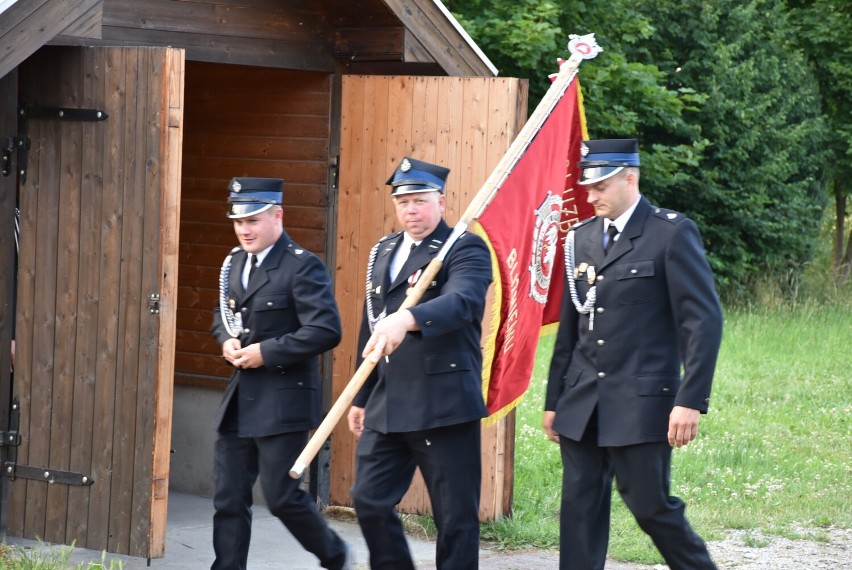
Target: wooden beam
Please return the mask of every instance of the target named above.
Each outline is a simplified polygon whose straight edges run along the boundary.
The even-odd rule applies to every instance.
[[[93,38],[97,39],[101,38],[101,31],[103,19],[103,2],[99,2],[91,8],[67,28],[60,33],[57,37],[84,38]]]
[[[420,42],[428,54],[451,76],[480,76],[491,77],[497,75],[497,70],[479,49],[454,18],[438,0],[383,0],[400,21]]]
[[[186,61],[196,61],[279,68],[306,71],[316,71],[332,73],[336,70],[337,64],[324,43],[295,42],[252,38],[233,37],[208,34],[196,34],[182,33],[159,30],[146,30],[103,26],[103,40],[87,40],[81,45],[96,46],[165,46],[186,49]]]
[[[403,26],[393,28],[383,27],[348,27],[335,29],[334,36],[334,56],[350,61],[403,61],[404,43],[407,32]]]
[[[100,4],[102,0],[35,0],[28,2],[18,1],[5,12],[0,20],[0,77],[4,76],[14,69],[37,50],[74,23],[96,5]]]
[[[425,63],[432,64],[436,63],[434,58],[430,55],[428,51],[412,32],[406,29],[404,39],[404,61],[411,63]]]

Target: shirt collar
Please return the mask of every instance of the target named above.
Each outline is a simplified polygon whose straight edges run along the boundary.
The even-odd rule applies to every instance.
[[[629,208],[617,218],[614,220],[604,219],[604,232],[606,232],[610,224],[615,224],[618,233],[621,233],[638,205],[642,195],[638,195],[635,201],[630,208]]]
[[[418,245],[423,241],[415,241],[410,235],[405,232],[403,232],[403,247],[410,249],[412,244],[417,245]]]
[[[257,259],[257,266],[260,266],[263,262],[265,258],[271,250],[273,248],[274,244],[269,246],[262,251],[253,255],[256,255]]]

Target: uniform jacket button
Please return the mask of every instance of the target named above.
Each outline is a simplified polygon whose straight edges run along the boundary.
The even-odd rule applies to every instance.
[[[596,310],[596,312],[600,314],[600,313],[604,313],[605,309],[604,307],[597,307]]]
[[[244,328],[243,331],[244,334],[249,334],[251,332],[249,328]]]
[[[597,345],[600,346],[604,346],[606,342],[606,341],[602,339],[598,339],[600,340],[597,340]]]
[[[603,379],[606,377],[606,373],[604,372],[599,372],[598,371],[597,376],[599,379]]]
[[[273,302],[272,301],[268,301],[266,305],[270,307],[273,306]]]
[[[597,281],[601,281],[604,280],[604,275],[598,275],[596,278]]]

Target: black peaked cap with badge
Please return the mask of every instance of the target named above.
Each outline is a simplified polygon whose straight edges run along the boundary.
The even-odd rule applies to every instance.
[[[283,203],[283,189],[284,183],[283,179],[267,178],[234,177],[228,184],[229,195],[228,202],[229,203],[228,218],[235,219],[256,215],[272,207]]]
[[[405,157],[385,184],[391,185],[391,195],[396,196],[414,193],[435,191],[444,194],[446,180],[451,170],[442,166],[411,158]]]
[[[581,170],[581,176],[579,184],[584,185],[593,184],[607,179],[619,172],[625,167],[640,167],[638,140],[634,139],[600,139],[583,141],[581,145],[581,159],[578,165]]]

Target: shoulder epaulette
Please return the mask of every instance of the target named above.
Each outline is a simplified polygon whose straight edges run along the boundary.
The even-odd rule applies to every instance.
[[[230,250],[229,255],[233,255],[242,250],[242,246],[237,246]]]
[[[652,212],[654,216],[658,218],[663,219],[671,223],[676,224],[681,222],[686,219],[686,216],[681,213],[671,210],[661,208],[657,207],[654,207]]]
[[[379,239],[377,243],[381,243],[388,240],[396,237],[402,234],[402,231],[397,231],[383,236]]]
[[[593,216],[577,222],[573,225],[571,226],[570,230],[575,230],[579,228],[596,219],[597,217],[598,216]]]
[[[307,253],[306,250],[298,246],[298,245],[291,241],[287,247],[287,251],[296,257],[302,257]]]

